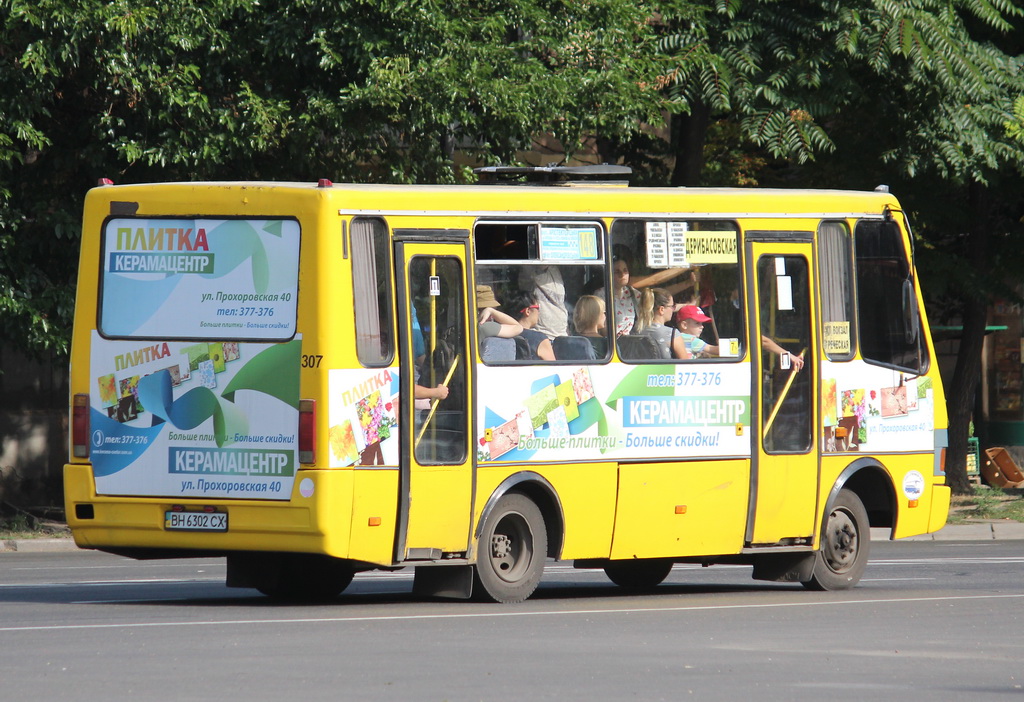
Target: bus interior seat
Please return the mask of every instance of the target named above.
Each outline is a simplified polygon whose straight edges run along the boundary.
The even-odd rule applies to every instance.
[[[485,363],[489,363],[511,361],[515,360],[517,356],[517,345],[515,340],[511,338],[493,337],[484,337],[480,343],[481,357]]]
[[[552,342],[553,349],[556,360],[591,361],[597,360],[597,356],[594,348],[589,339],[583,336],[560,336],[554,338]]]
[[[515,343],[515,360],[536,360],[530,350],[529,343],[523,336],[515,336],[513,339]]]
[[[622,336],[617,339],[618,354],[622,360],[656,360],[665,358],[661,349],[653,338],[644,334],[631,334]]]

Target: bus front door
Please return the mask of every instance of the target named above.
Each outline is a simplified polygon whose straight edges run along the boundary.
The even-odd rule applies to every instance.
[[[813,335],[814,311],[812,303],[812,247],[809,233],[805,242],[789,243],[802,238],[799,233],[769,234],[759,241],[753,232],[747,244],[748,298],[754,385],[752,394],[757,410],[758,421],[752,433],[752,475],[746,540],[749,545],[809,545],[814,539],[819,470],[815,445],[817,368]]]
[[[397,293],[400,326],[401,366],[401,484],[399,530],[396,540],[396,561],[425,561],[462,556],[468,550],[472,492],[472,455],[469,449],[469,411],[473,377],[469,355],[467,277],[467,244],[421,241],[396,241]]]

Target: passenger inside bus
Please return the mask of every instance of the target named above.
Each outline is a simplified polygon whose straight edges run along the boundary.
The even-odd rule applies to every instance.
[[[566,287],[559,266],[543,265],[545,266],[525,266],[519,273],[519,289],[533,291],[539,306],[539,318],[535,328],[549,338],[567,335],[569,315],[566,306]]]
[[[673,329],[669,325],[672,319],[675,307],[671,294],[665,288],[647,288],[641,293],[640,314],[633,332],[644,335],[654,340],[657,345],[659,357],[663,359],[687,359],[692,357],[681,334],[673,334]]]
[[[672,295],[677,304],[699,304],[700,267],[675,267],[656,271],[649,274],[633,278],[633,283],[638,289],[656,286],[662,287]]]
[[[481,338],[495,337],[506,338],[512,338],[520,334],[523,330],[522,325],[511,316],[497,309],[501,304],[494,295],[490,286],[482,285],[477,285],[476,289],[479,331]]]
[[[608,341],[605,334],[606,326],[606,318],[604,300],[594,295],[582,295],[576,302],[573,317],[573,324],[577,335],[586,337],[594,349],[597,359],[604,358],[608,351]]]
[[[527,347],[526,360],[555,360],[551,342],[548,337],[534,328],[539,320],[539,306],[533,293],[522,291],[518,291],[512,295],[506,306],[524,329],[519,336],[526,341]]]
[[[485,362],[498,362],[515,360],[517,355],[514,338],[523,331],[523,327],[511,316],[496,309],[500,304],[489,285],[476,285],[476,305],[478,312],[478,325],[480,340],[481,356]]]
[[[674,317],[676,327],[683,340],[683,344],[693,357],[710,357],[719,355],[719,347],[708,343],[699,337],[703,331],[705,323],[711,321],[710,317],[704,314],[700,307],[690,304],[679,308]]]
[[[630,262],[627,248],[618,245],[613,256],[612,275],[612,302],[615,313],[616,337],[631,333],[634,329],[641,305],[639,291],[635,288],[630,286]],[[605,299],[605,290],[603,286],[594,292],[595,296]]]

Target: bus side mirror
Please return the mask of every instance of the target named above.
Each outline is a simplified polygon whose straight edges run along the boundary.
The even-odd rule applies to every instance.
[[[920,324],[919,313],[912,281],[909,277],[903,280],[902,289],[902,308],[905,340],[908,345],[913,345],[917,343],[919,334]]]

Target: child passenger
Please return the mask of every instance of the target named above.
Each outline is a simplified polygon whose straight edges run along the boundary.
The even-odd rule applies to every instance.
[[[686,348],[693,357],[702,356],[719,356],[719,346],[706,343],[700,337],[705,323],[711,320],[697,305],[684,305],[675,313],[675,324],[681,335]]]

